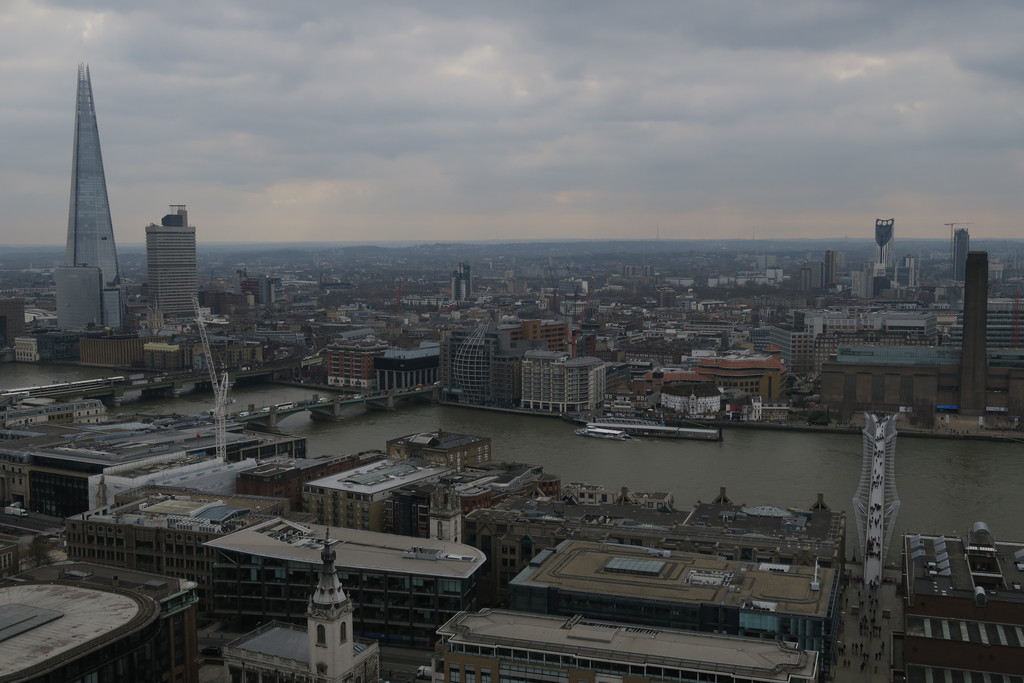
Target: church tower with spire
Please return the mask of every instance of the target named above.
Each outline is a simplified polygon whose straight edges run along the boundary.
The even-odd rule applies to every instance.
[[[328,680],[341,680],[353,669],[354,661],[352,604],[345,594],[334,565],[336,553],[332,546],[337,542],[329,540],[329,532],[325,535],[321,558],[323,563],[318,584],[310,599],[307,610],[307,635],[310,672],[324,677]]]
[[[430,496],[429,511],[430,538],[457,543],[462,543],[462,524],[461,501],[455,486],[449,481],[442,480],[435,487]]]

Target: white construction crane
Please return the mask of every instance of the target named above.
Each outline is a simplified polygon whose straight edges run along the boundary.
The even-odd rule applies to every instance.
[[[199,304],[197,295],[192,295],[192,302],[195,313],[195,319],[200,335],[207,367],[215,400],[213,415],[215,423],[215,453],[220,460],[226,462],[226,410],[228,395],[229,380],[227,370],[223,371],[220,379],[218,379],[204,319]]]

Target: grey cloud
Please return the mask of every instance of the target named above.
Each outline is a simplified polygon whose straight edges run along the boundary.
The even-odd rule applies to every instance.
[[[288,236],[321,239],[317,224],[361,225],[387,215],[395,238],[416,239],[418,225],[450,225],[451,240],[485,220],[497,237],[525,219],[577,234],[582,221],[606,232],[630,213],[681,222],[719,210],[723,226],[747,236],[750,216],[773,225],[800,224],[802,214],[843,235],[858,207],[869,219],[881,206],[900,216],[903,229],[927,231],[942,212],[980,206],[999,219],[991,234],[1016,234],[1019,210],[1008,187],[1020,179],[1020,12],[1013,4],[964,6],[959,3],[796,0],[789,2],[668,2],[364,3],[239,1],[211,3],[53,2],[43,5],[22,0],[14,9],[25,29],[19,36],[0,26],[0,62],[12,82],[0,110],[0,125],[15,132],[0,173],[29,192],[3,198],[14,219],[59,243],[66,205],[75,62],[91,62],[114,215],[141,226],[171,201],[202,201],[193,213],[224,225],[246,224],[254,238],[271,239],[289,210],[298,226]]]

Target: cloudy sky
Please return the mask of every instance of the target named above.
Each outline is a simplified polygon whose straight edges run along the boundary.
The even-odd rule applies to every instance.
[[[948,236],[944,222],[971,222],[972,237],[1024,237],[1024,3],[844,0],[686,1],[520,0],[505,2],[278,0],[64,0],[0,0],[0,208],[0,244],[61,244],[65,242],[77,64],[90,64],[116,237],[122,243],[143,241],[143,225],[160,219],[169,204],[186,203],[201,242],[330,240],[349,241],[587,238],[871,237],[875,218],[896,217],[896,237]]]

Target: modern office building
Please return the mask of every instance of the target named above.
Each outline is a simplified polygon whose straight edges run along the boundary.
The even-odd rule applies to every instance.
[[[68,517],[107,504],[107,491],[112,491],[117,478],[136,481],[155,475],[168,463],[178,460],[189,461],[189,470],[202,469],[215,452],[214,426],[210,424],[194,425],[180,429],[140,430],[138,423],[85,425],[41,424],[6,432],[0,443],[0,461],[5,466],[0,472],[0,482],[6,480],[7,500],[20,500],[28,511],[61,517]],[[305,438],[286,435],[228,431],[227,436],[227,455],[230,462],[278,456],[305,457]],[[232,485],[235,470],[218,462],[214,463]],[[194,484],[187,473],[178,472],[174,478],[185,477]],[[106,475],[114,477],[107,484]]]
[[[612,544],[569,540],[539,553],[524,570],[509,582],[509,609],[567,617],[579,616],[647,627],[666,628],[739,636],[757,641],[776,640],[802,650],[817,651],[823,673],[828,674],[840,618],[841,575],[836,569],[765,563],[729,561],[700,554]]]
[[[213,551],[203,545],[207,541],[289,511],[287,500],[272,498],[214,495],[183,489],[144,487],[120,497],[114,504],[69,517],[64,521],[68,558],[193,581],[202,611],[212,610],[211,594]]]
[[[0,649],[0,681],[129,681],[140,683],[164,683],[169,681],[198,682],[198,658],[195,586],[192,582],[89,563],[65,563],[34,568],[0,584],[0,615],[3,625],[3,645]]]
[[[876,219],[875,230],[875,241],[876,245],[875,256],[875,265],[880,267],[886,272],[891,272],[895,264],[894,239],[894,219]]]
[[[1008,349],[1021,348],[1024,337],[1024,314],[1015,298],[993,298],[987,298],[986,306],[985,331],[985,346],[989,349]],[[947,345],[957,348],[963,344],[966,312],[957,313],[955,321],[949,328]]]
[[[499,323],[484,323],[474,328],[451,330],[442,337],[439,372],[443,400],[476,405],[490,405],[517,407],[521,396],[521,359],[527,350],[569,351],[569,327],[564,320],[521,319],[507,316]]]
[[[966,268],[967,256],[970,249],[970,237],[968,229],[962,228],[955,230],[953,234],[951,258],[952,264],[952,279],[956,282],[964,282],[966,274]]]
[[[79,65],[78,75],[71,189],[67,241],[64,264],[54,270],[56,290],[58,325],[61,329],[82,329],[92,326],[121,328],[124,306],[99,138],[90,72],[87,66]]]
[[[904,624],[898,650],[902,652],[903,680],[910,682],[925,681],[1015,680],[1024,668],[1024,542],[996,541],[986,523],[976,521],[964,536],[910,534],[903,537]]]
[[[471,274],[471,266],[467,263],[459,263],[456,269],[451,273],[451,291],[452,289],[451,302],[457,302],[466,301],[473,297],[473,286]]]
[[[577,616],[567,618],[501,610],[483,610],[476,613],[461,612],[438,630],[440,638],[434,680],[446,683],[508,681],[523,683],[547,683],[553,681],[588,683],[627,681],[631,683],[661,683],[665,681],[714,681],[718,683],[811,683],[818,680],[818,654],[789,643],[693,632],[661,627],[639,628],[612,621],[600,621]]]
[[[298,524],[277,518],[206,543],[216,554],[213,567],[216,616],[224,620],[226,630],[248,629],[275,619],[296,624],[306,620],[309,593],[318,581],[324,535],[339,543],[338,576],[354,607],[353,630],[360,636],[379,639],[385,645],[427,647],[436,639],[435,630],[461,610],[477,610],[476,576],[486,559],[483,552],[464,544],[309,524]]]
[[[425,342],[417,349],[388,349],[373,358],[373,367],[376,374],[376,389],[384,391],[414,387],[420,385],[433,385],[438,379],[438,370],[440,347],[436,342]]]
[[[380,680],[380,645],[374,640],[354,638],[352,601],[348,598],[339,580],[334,562],[336,558],[335,542],[325,537],[321,554],[322,564],[317,585],[311,593],[307,607],[305,628],[289,624],[272,622],[231,642],[223,651],[227,680],[248,683],[278,683],[285,680],[291,683],[368,683]]]
[[[840,254],[837,250],[826,250],[824,253],[824,270],[823,275],[824,287],[829,288],[835,286],[838,281]]]
[[[918,286],[918,268],[917,259],[909,255],[905,255],[897,260],[893,275],[893,279],[899,287],[906,288],[914,288]]]
[[[192,297],[197,295],[196,229],[188,223],[186,205],[170,205],[171,212],[163,217],[160,225],[152,224],[146,226],[147,282],[150,307],[164,314],[191,316],[193,312]]]

